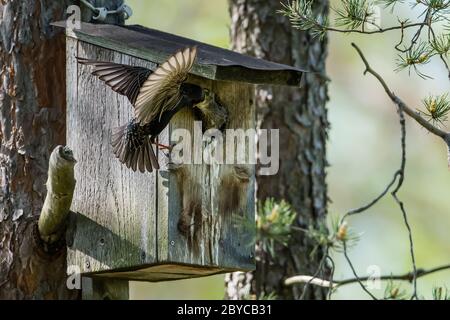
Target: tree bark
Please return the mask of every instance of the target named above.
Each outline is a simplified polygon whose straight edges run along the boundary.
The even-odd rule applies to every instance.
[[[296,225],[304,228],[316,224],[325,217],[327,212],[326,159],[326,143],[328,124],[325,104],[328,99],[325,71],[325,62],[327,54],[327,41],[313,38],[310,34],[294,30],[287,19],[275,11],[282,8],[278,1],[242,0],[229,0],[231,19],[231,38],[233,50],[268,60],[295,66],[314,72],[306,75],[301,88],[266,86],[258,86],[256,92],[258,128],[278,128],[280,132],[280,169],[277,175],[257,177],[258,186],[257,193],[258,202],[270,197],[287,200],[297,212]],[[298,274],[313,275],[317,269],[321,256],[320,251],[312,260],[310,254],[313,244],[301,234],[294,233],[288,248],[277,247],[275,258],[270,258],[265,254],[257,251],[257,272],[246,274],[230,274],[226,281],[227,291],[226,296],[230,299],[242,299],[248,292],[257,297],[273,293],[280,299],[298,299],[302,292],[303,286],[283,287],[283,280],[287,277]],[[321,299],[325,297],[325,289],[309,288],[306,295],[306,299]],[[316,13],[328,14],[328,0],[316,0],[313,5]]]
[[[39,235],[37,223],[46,193],[45,185],[50,153],[56,145],[65,143],[65,92],[65,41],[63,33],[51,27],[49,23],[64,19],[67,6],[76,1],[28,0],[15,1],[11,0],[2,0],[0,4],[0,139],[1,146],[0,153],[0,299],[73,299],[79,297],[79,291],[66,289],[66,249],[64,241],[49,246],[43,243]],[[111,0],[109,4],[119,2]]]

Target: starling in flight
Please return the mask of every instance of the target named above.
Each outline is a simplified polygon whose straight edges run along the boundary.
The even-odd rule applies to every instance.
[[[134,118],[127,124],[114,129],[112,136],[112,145],[115,156],[124,164],[133,171],[150,172],[154,169],[159,169],[159,165],[152,146],[154,144],[167,148],[154,142],[158,135],[168,124],[172,117],[180,110],[185,107],[192,107],[205,99],[205,93],[201,87],[193,84],[185,83],[196,58],[197,47],[191,47],[178,52],[170,57],[153,72],[146,68],[92,60],[77,57],[79,63],[94,66],[92,73],[118,93],[127,96],[134,108]]]

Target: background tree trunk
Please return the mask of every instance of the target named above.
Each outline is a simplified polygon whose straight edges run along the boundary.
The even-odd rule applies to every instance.
[[[46,192],[45,186],[50,153],[56,145],[65,143],[65,40],[62,32],[56,30],[48,24],[64,19],[67,6],[74,1],[32,0],[3,0],[0,5],[0,141],[1,145],[0,154],[0,299],[71,299],[79,297],[79,291],[66,289],[66,249],[64,241],[50,248],[43,246],[37,231],[37,220],[42,207]],[[101,3],[114,4],[124,1],[110,0]]]
[[[272,197],[288,201],[298,214],[295,224],[305,228],[316,223],[325,217],[327,204],[327,188],[325,178],[326,157],[325,153],[328,123],[325,105],[327,100],[327,86],[325,74],[325,63],[327,52],[327,42],[312,38],[308,33],[295,31],[286,18],[275,12],[282,7],[278,1],[242,0],[229,0],[231,19],[231,38],[233,50],[272,61],[300,67],[317,72],[306,75],[302,88],[262,86],[257,87],[257,121],[259,128],[280,128],[280,169],[278,175],[268,176],[259,176],[257,195],[259,201]],[[295,234],[288,248],[278,247],[275,259],[268,259],[262,252],[257,252],[257,269],[255,273],[244,274],[234,273],[226,277],[227,297],[231,299],[241,299],[249,292],[258,297],[262,294],[275,293],[279,299],[299,299],[303,286],[284,287],[282,283],[284,278],[297,274],[314,274],[321,258],[320,253],[312,259],[309,255],[312,249],[311,243],[300,234]],[[328,0],[317,0],[313,2],[316,12],[327,15],[328,11]],[[325,297],[325,290],[310,288],[306,295],[306,299],[321,299]]]

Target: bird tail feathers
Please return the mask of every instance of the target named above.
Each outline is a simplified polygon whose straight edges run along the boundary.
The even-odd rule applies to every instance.
[[[152,143],[149,136],[144,137],[142,141],[137,141],[129,138],[127,131],[127,124],[116,128],[114,128],[111,142],[115,156],[118,158],[121,163],[125,164],[127,168],[130,168],[134,171],[138,170],[143,173],[146,171],[151,172],[155,169],[157,170],[160,168],[152,146]]]

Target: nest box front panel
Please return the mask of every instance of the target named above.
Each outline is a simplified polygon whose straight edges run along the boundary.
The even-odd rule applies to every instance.
[[[174,117],[169,127],[159,138],[163,142],[178,143],[169,139],[175,130],[186,129],[191,132],[192,160],[203,159],[203,164],[177,165],[164,168],[159,173],[166,176],[159,178],[158,187],[159,197],[158,212],[167,211],[168,215],[158,215],[159,249],[159,258],[168,261],[220,267],[225,271],[236,270],[254,270],[254,230],[247,229],[255,220],[255,166],[247,163],[223,164],[205,161],[204,156],[208,151],[214,154],[220,146],[224,147],[227,142],[227,129],[255,129],[254,86],[248,84],[210,80],[198,77],[191,76],[189,81],[209,90],[217,95],[219,102],[228,109],[228,121],[222,130],[223,138],[223,146],[205,136],[201,137],[203,144],[201,150],[195,146],[194,135],[199,134],[198,125],[199,118],[190,110],[185,110]],[[239,140],[234,140],[233,146],[235,152],[238,148]],[[226,149],[222,148],[223,158],[226,159]],[[245,229],[242,221],[250,222]],[[161,196],[166,193],[170,196],[166,198]]]
[[[149,281],[173,280],[230,271],[254,269],[254,230],[244,229],[242,221],[255,222],[255,169],[253,164],[228,164],[210,163],[171,165],[168,157],[160,151],[157,155],[161,170],[150,173],[134,172],[120,163],[115,157],[111,145],[111,134],[113,128],[126,123],[133,117],[133,110],[126,97],[118,95],[96,77],[92,76],[87,66],[78,64],[75,57],[106,61],[155,69],[156,64],[71,38],[67,38],[67,143],[71,147],[78,162],[75,169],[77,183],[72,208],[74,212],[68,237],[68,265],[80,266],[81,272],[103,276]],[[225,129],[255,129],[254,86],[242,83],[210,80],[192,75],[188,81],[197,84],[215,93],[228,112],[228,120],[223,131],[226,144]],[[159,143],[168,144],[177,142],[170,139],[176,129],[187,129],[193,137],[197,118],[193,110],[185,109],[175,115],[170,124],[158,137]],[[205,141],[204,147],[212,149],[217,148],[215,141]],[[239,147],[235,141],[234,150]]]

